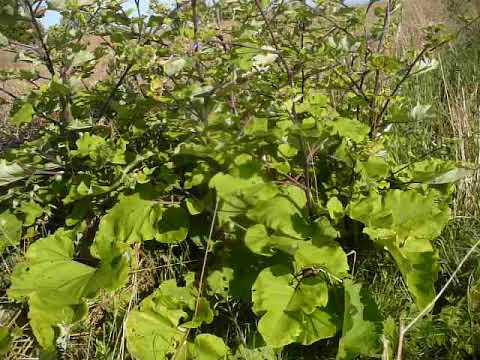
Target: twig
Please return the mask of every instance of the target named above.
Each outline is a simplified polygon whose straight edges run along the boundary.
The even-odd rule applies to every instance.
[[[43,49],[45,53],[46,66],[52,76],[55,75],[55,71],[52,60],[51,59],[49,50],[44,40],[44,38],[42,30],[36,19],[34,10],[29,0],[24,0],[24,2],[28,9],[30,14],[31,20],[32,23],[35,28],[36,31],[40,42]]]
[[[270,24],[263,10],[261,5],[260,0],[255,0],[256,7],[260,14],[265,24],[273,45],[276,51],[277,51],[278,57],[284,68],[287,73],[289,81],[291,84],[293,81],[293,75],[288,65],[281,52],[280,53],[280,48],[277,41],[272,29],[271,30]]]
[[[16,95],[5,89],[0,87],[0,91],[13,98],[13,99],[17,99],[18,97]]]
[[[392,98],[393,97],[397,94],[401,87],[404,83],[410,76],[412,71],[416,65],[430,49],[426,47],[417,55],[417,56],[407,69],[406,73],[404,75],[396,85],[394,89],[388,98],[385,102],[378,116],[378,119],[382,119],[386,111],[387,110]],[[442,45],[444,44],[443,42]]]
[[[280,50],[279,44],[268,20],[261,6],[260,0],[255,0],[256,7],[264,22],[271,39],[273,46],[277,52],[279,59],[287,74],[289,85],[293,91],[295,87],[293,73]],[[308,156],[305,141],[302,135],[300,135],[300,139],[301,150],[304,156],[303,167],[303,171],[305,187],[306,203],[309,218],[313,216],[313,206],[310,189],[310,176],[309,172],[310,160]],[[292,103],[292,114],[294,122],[298,123],[298,119],[295,107],[294,95],[293,94]]]
[[[134,63],[132,61],[126,68],[117,82],[115,86],[109,95],[107,99],[103,105],[101,109],[98,117],[99,119],[103,118],[108,108],[108,107],[116,94],[118,90],[127,76],[132,67],[133,67]]]
[[[376,134],[376,130],[379,125],[381,118],[376,116],[376,105],[378,97],[380,93],[381,87],[381,80],[382,74],[379,68],[375,72],[375,76],[374,95],[371,102],[372,130],[371,132],[373,136]],[[391,12],[391,0],[387,0],[387,3],[385,9],[383,28],[377,49],[377,53],[384,53],[385,47],[385,39],[389,28]]]
[[[198,35],[199,29],[199,18],[197,12],[197,0],[191,0],[192,12],[192,19],[194,30],[194,50],[196,53],[199,49]]]

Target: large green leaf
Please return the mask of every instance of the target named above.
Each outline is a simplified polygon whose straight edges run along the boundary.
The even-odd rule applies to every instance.
[[[326,274],[333,275],[335,279],[347,277],[349,268],[346,255],[342,248],[336,242],[330,241],[318,245],[310,242],[302,242],[294,255],[296,263],[301,269],[311,268],[321,270],[323,270]]]
[[[246,166],[247,170],[235,168],[230,171],[235,175],[220,173],[216,174],[210,181],[209,186],[217,191],[217,195],[222,201],[218,213],[218,217],[221,224],[236,216],[244,214],[251,206],[259,201],[266,201],[276,195],[279,191],[277,187],[272,184],[267,183],[259,176],[254,172],[255,168],[250,169]]]
[[[345,299],[345,304],[344,317],[342,331],[342,337],[339,343],[339,349],[337,355],[337,360],[348,360],[356,358],[359,355],[369,356],[373,357],[381,352],[381,337],[383,328],[381,316],[376,305],[367,292],[360,284],[356,284],[351,280],[348,279],[344,281]]]
[[[328,300],[328,291],[325,281],[319,278],[298,280],[292,275],[289,268],[283,265],[276,265],[265,269],[260,273],[252,288],[253,311],[262,316],[258,324],[258,328],[267,345],[277,348],[296,342],[307,345],[324,338],[332,337],[338,331],[334,313],[326,307]]]
[[[80,319],[85,313],[85,305],[83,299],[85,295],[89,295],[91,291],[91,282],[96,269],[72,260],[73,254],[73,240],[76,232],[60,229],[54,234],[46,238],[40,239],[30,246],[26,254],[26,261],[17,264],[11,277],[12,284],[8,292],[9,297],[16,300],[27,299],[29,304],[29,318],[34,333],[41,346],[49,351],[55,349],[55,332],[54,328],[60,324],[70,324]]]
[[[195,310],[198,293],[193,284],[193,274],[189,273],[187,277],[187,283],[185,287],[178,287],[174,279],[164,281],[156,291],[142,301],[139,308],[132,311],[127,318],[126,325],[127,347],[134,358],[144,360],[154,360],[167,358],[168,354],[173,354],[186,338],[187,329],[184,325],[192,317]],[[219,343],[211,339],[201,338],[196,349],[201,354],[207,354],[213,356],[222,349]],[[191,321],[187,323],[189,328],[194,323],[196,328],[204,322],[211,322],[212,318],[201,321]],[[213,345],[213,349],[208,350],[209,345]],[[205,306],[209,307],[208,302],[204,301]]]
[[[19,209],[19,211],[23,213],[25,217],[24,226],[30,226],[34,224],[37,218],[41,216],[43,213],[43,209],[40,205],[35,202],[31,200],[32,201],[22,203]]]
[[[195,337],[194,343],[190,351],[190,358],[193,360],[220,360],[225,359],[230,351],[221,338],[210,334],[201,334]]]
[[[109,258],[113,248],[123,249],[132,244],[154,239],[157,233],[157,225],[161,218],[164,211],[163,207],[159,204],[151,200],[143,199],[139,193],[133,195],[122,197],[118,203],[102,218],[95,238],[91,248],[92,254],[100,259]]]
[[[102,260],[98,276],[104,287],[111,289],[119,287],[127,280],[130,255],[132,244],[155,239],[162,242],[171,243],[184,240],[188,231],[188,216],[183,208],[171,207],[166,209],[160,204],[152,200],[144,199],[140,193],[128,196],[123,196],[119,201],[101,220],[98,230],[91,248],[92,255]]]
[[[407,285],[419,307],[424,308],[435,296],[434,284],[439,270],[438,257],[430,242],[439,236],[449,219],[449,208],[445,205],[440,205],[438,200],[439,194],[434,190],[430,190],[425,196],[415,191],[388,190],[384,196],[374,192],[368,196],[351,203],[350,208],[350,217],[365,223],[364,233],[389,251],[395,260],[406,281]]]
[[[5,248],[9,246],[15,246],[20,242],[22,233],[22,222],[14,215],[8,210],[6,210],[0,214],[0,253],[2,253]]]
[[[157,226],[155,237],[156,240],[165,243],[174,243],[182,241],[185,239],[188,233],[189,221],[188,214],[183,208],[179,207],[174,207],[172,206],[165,210],[160,221]]]
[[[16,111],[10,119],[10,122],[14,125],[19,126],[21,125],[30,123],[32,121],[35,111],[31,103],[25,103]]]
[[[281,234],[287,235],[296,238],[303,238],[309,228],[302,211],[306,203],[305,193],[297,187],[291,185],[285,189],[282,189],[282,193],[267,200],[258,201],[252,209],[248,210],[247,215],[250,219],[258,223],[262,223],[269,228]]]
[[[365,140],[368,136],[370,129],[370,127],[357,120],[345,118],[341,117],[333,121],[328,122],[338,134],[342,137],[348,138],[354,141],[359,143]]]
[[[86,157],[88,156],[94,159],[96,158],[98,149],[106,144],[105,138],[93,134],[87,133],[83,133],[76,142],[77,149],[72,151],[72,155],[78,157]]]
[[[300,240],[285,236],[269,235],[265,226],[261,224],[257,224],[247,229],[245,236],[245,245],[253,252],[265,256],[271,256],[275,254],[278,249],[289,254],[293,254],[299,246]]]

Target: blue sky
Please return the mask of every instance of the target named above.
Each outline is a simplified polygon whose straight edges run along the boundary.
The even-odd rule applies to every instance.
[[[47,11],[45,15],[42,19],[42,23],[47,27],[56,24],[60,21],[60,16],[58,12],[54,11]],[[344,3],[349,6],[355,6],[368,4],[370,0],[344,0]],[[146,11],[148,8],[148,0],[141,0],[140,4],[141,4],[142,11]],[[125,8],[131,8],[135,6],[134,0],[127,0],[124,5]]]
[[[47,27],[56,24],[60,21],[60,15],[58,12],[54,11],[47,11],[45,15],[42,19],[42,23]],[[133,0],[127,0],[124,5],[124,8],[128,9],[129,8],[135,8],[135,1]],[[141,0],[140,3],[142,12],[148,10],[148,0]]]

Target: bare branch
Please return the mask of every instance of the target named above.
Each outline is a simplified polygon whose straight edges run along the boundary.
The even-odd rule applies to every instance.
[[[29,0],[24,0],[24,2],[30,14],[31,21],[35,29],[41,45],[43,49],[47,68],[53,77],[54,74],[55,76],[55,71],[53,63],[51,59],[50,52],[45,42],[44,35],[42,30],[37,20],[36,21],[35,11],[32,6],[32,5]]]
[[[127,66],[113,89],[110,93],[107,99],[103,105],[98,116],[99,119],[103,118],[109,106],[117,92],[120,87],[124,81],[132,67],[133,67],[134,63],[132,62]]]

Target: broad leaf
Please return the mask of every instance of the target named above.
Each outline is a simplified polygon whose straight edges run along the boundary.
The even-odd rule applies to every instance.
[[[288,267],[281,265],[276,265],[265,269],[260,273],[252,289],[253,309],[258,315],[262,315],[258,325],[259,330],[267,345],[277,348],[296,342],[307,345],[319,340],[333,336],[337,329],[335,314],[325,307],[328,301],[328,290],[325,282],[319,278],[310,279],[305,283],[301,282],[292,275]]]
[[[178,58],[176,59],[174,58],[164,63],[163,67],[166,75],[171,76],[175,75],[182,71],[182,70],[185,66],[187,64],[186,60],[182,58]]]
[[[10,119],[10,121],[13,125],[18,126],[29,123],[32,121],[34,113],[35,113],[33,106],[29,103],[24,103]]]
[[[28,227],[29,226],[33,225],[38,217],[40,217],[43,213],[43,209],[40,205],[33,201],[28,201],[30,202],[25,202],[20,205],[19,211],[23,213],[25,217],[25,220],[23,225]]]
[[[173,354],[185,338],[187,328],[183,327],[184,321],[189,320],[195,309],[198,293],[193,284],[193,274],[188,274],[186,287],[178,287],[174,279],[165,281],[160,286],[154,293],[143,300],[138,309],[131,311],[127,318],[126,325],[127,346],[134,358],[144,360],[154,360],[167,358],[168,354]],[[200,347],[196,350],[203,354],[207,353],[213,356],[221,349],[220,344],[212,339],[200,339]],[[196,323],[195,328],[205,321],[190,321],[189,324]],[[214,346],[211,352],[207,349],[208,345]],[[209,308],[208,302],[204,301],[205,305]],[[207,322],[212,321],[211,317]]]
[[[183,208],[179,207],[175,207],[171,206],[163,212],[162,217],[157,226],[155,237],[157,241],[165,243],[174,243],[182,241],[185,239],[188,233],[189,221],[188,214]]]
[[[436,158],[413,163],[406,167],[403,165],[400,167],[401,171],[399,171],[397,177],[404,182],[420,182],[435,185],[451,183],[454,183],[472,174],[474,170],[460,167],[453,161],[443,161]]]
[[[362,355],[372,357],[381,353],[381,336],[383,331],[382,318],[376,305],[365,290],[360,284],[356,284],[351,280],[348,279],[344,281],[345,299],[345,304],[344,317],[342,331],[342,338],[340,339],[337,360],[349,360],[357,358],[358,355]]]
[[[113,248],[121,249],[128,245],[154,239],[157,233],[157,225],[161,218],[164,211],[163,207],[154,201],[142,199],[141,194],[137,194],[123,197],[101,220],[98,230],[91,249],[93,255],[102,259],[109,258]]]
[[[365,140],[368,136],[370,129],[370,127],[356,120],[341,117],[333,121],[328,122],[329,125],[331,125],[337,134],[342,137],[348,138],[355,142],[359,143]]]
[[[193,346],[191,346],[190,355],[192,360],[221,360],[225,359],[230,351],[221,338],[210,334],[201,334],[197,336],[196,335]]]
[[[247,216],[253,221],[264,224],[265,226],[282,234],[297,238],[303,238],[305,232],[308,231],[308,225],[303,215],[303,209],[306,203],[305,195],[298,187],[290,186],[281,194],[270,199],[256,202],[255,207],[247,211]]]
[[[76,233],[59,229],[55,234],[37,241],[28,248],[25,261],[17,264],[11,277],[12,284],[8,292],[9,297],[16,300],[27,299],[29,304],[29,318],[34,333],[41,346],[49,351],[55,349],[55,327],[61,324],[70,324],[82,318],[86,309],[83,299],[85,295],[89,295],[91,290],[90,283],[96,269],[72,260],[73,254],[73,239]]]
[[[347,276],[349,268],[346,255],[342,248],[335,242],[331,241],[316,245],[311,242],[302,242],[294,255],[296,263],[301,269],[311,268],[320,270],[338,280]]]
[[[271,256],[275,254],[278,249],[288,254],[293,254],[298,248],[300,241],[297,239],[285,236],[269,235],[265,226],[260,224],[257,224],[247,229],[245,236],[245,245],[253,252],[265,256]]]
[[[20,243],[22,232],[22,222],[14,215],[8,210],[6,210],[0,214],[0,254],[9,246],[14,246]]]
[[[364,232],[391,253],[404,277],[408,287],[420,308],[425,307],[435,296],[434,284],[439,270],[438,257],[432,246],[431,241],[439,236],[449,219],[449,208],[445,205],[437,205],[437,199],[439,195],[435,190],[431,190],[425,195],[412,191],[389,190],[384,196],[372,192],[369,196],[350,203],[350,216],[354,219],[361,221],[366,225]]]
[[[73,156],[82,157],[86,157],[88,156],[94,159],[97,157],[99,148],[106,144],[106,140],[102,137],[93,134],[87,133],[83,133],[81,137],[76,141],[77,150],[73,150],[72,153]]]

